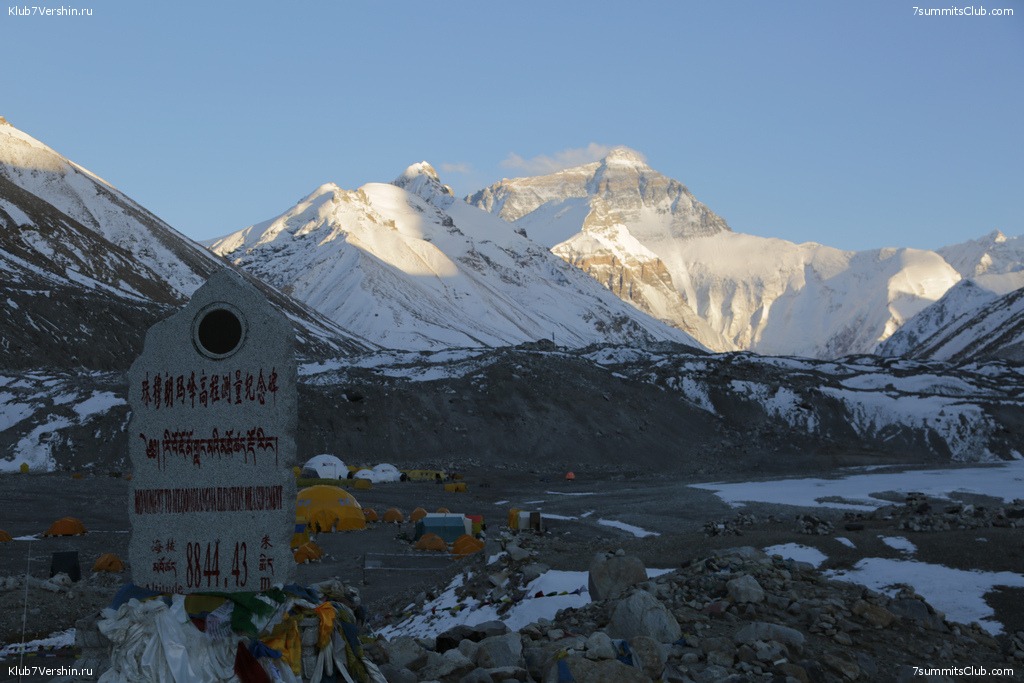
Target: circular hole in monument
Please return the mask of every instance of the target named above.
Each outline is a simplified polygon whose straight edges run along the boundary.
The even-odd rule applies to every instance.
[[[234,312],[223,308],[216,308],[206,313],[200,321],[196,333],[196,338],[201,348],[212,356],[224,356],[231,353],[239,347],[243,337],[243,328],[241,320]]]

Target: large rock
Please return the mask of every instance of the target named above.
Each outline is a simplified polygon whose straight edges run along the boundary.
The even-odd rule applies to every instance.
[[[440,655],[431,652],[427,664],[419,673],[420,680],[433,680],[452,679],[457,680],[477,667],[457,649],[451,649]]]
[[[804,635],[798,630],[782,625],[765,622],[751,622],[738,630],[734,635],[735,642],[740,643],[753,644],[759,641],[774,641],[795,649],[798,653],[803,647],[806,640]]]
[[[522,643],[518,633],[508,633],[508,634],[489,637],[480,641],[476,656],[476,662],[477,666],[487,669],[493,668],[519,666],[522,660],[523,652]]]
[[[667,660],[666,647],[647,636],[636,636],[628,642],[632,653],[634,665],[642,669],[646,675],[655,680],[659,680]]]
[[[589,568],[588,588],[591,599],[596,601],[617,598],[621,596],[631,587],[647,580],[646,570],[644,564],[639,558],[632,556],[618,556],[601,553],[596,555]]]
[[[617,655],[617,650],[611,638],[605,633],[601,631],[596,631],[587,639],[585,655],[588,659],[614,659]]]
[[[403,636],[396,638],[385,646],[388,658],[388,663],[397,668],[416,670],[423,667],[427,661],[427,651],[412,637]]]
[[[765,598],[765,591],[753,576],[749,575],[743,575],[731,580],[727,584],[727,589],[729,596],[734,602],[739,604],[752,603],[758,604],[763,602]]]
[[[381,673],[389,683],[416,683],[418,679],[415,673],[406,668],[398,667],[388,663],[378,666]]]
[[[647,636],[658,642],[669,643],[677,641],[682,634],[679,624],[668,609],[648,592],[641,590],[637,590],[617,603],[606,631],[610,637],[628,640],[637,636]]]
[[[543,679],[544,683],[557,683],[564,679],[564,671],[568,671],[574,681],[590,683],[650,683],[650,678],[637,668],[626,665],[617,660],[604,660],[594,661],[578,656],[573,656],[552,662],[546,671]],[[559,670],[560,666],[562,670],[561,676]]]

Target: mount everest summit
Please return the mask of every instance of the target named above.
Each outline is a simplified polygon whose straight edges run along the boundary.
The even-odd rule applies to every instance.
[[[715,351],[741,350],[822,358],[874,352],[898,329],[933,304],[963,278],[971,278],[985,290],[1002,293],[1024,285],[1021,252],[989,239],[953,246],[938,252],[887,248],[853,253],[814,243],[801,244],[737,233],[679,183],[650,168],[639,153],[619,147],[602,160],[544,176],[503,180],[467,198],[470,203],[504,218],[651,315],[687,331]]]

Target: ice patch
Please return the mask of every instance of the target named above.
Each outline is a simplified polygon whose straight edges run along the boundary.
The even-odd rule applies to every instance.
[[[788,543],[771,546],[764,548],[764,552],[770,555],[780,555],[784,558],[807,563],[815,567],[819,567],[829,557],[817,549],[796,543]]]
[[[844,537],[836,537],[833,539],[845,546],[855,549],[856,545],[849,539]]]
[[[105,392],[94,391],[91,397],[80,403],[74,407],[75,412],[83,419],[96,414],[106,413],[114,407],[126,404],[126,400],[108,391]]]
[[[879,558],[867,558],[860,560],[851,570],[833,570],[825,573],[832,579],[860,584],[891,596],[896,594],[895,584],[908,584],[937,609],[945,613],[946,619],[960,623],[978,622],[986,631],[995,636],[1003,632],[1002,624],[994,620],[994,610],[984,601],[984,595],[997,586],[1024,587],[1024,576],[1010,572],[990,572],[961,570],[912,560],[899,560]]]
[[[898,493],[921,492],[931,497],[948,499],[952,493],[973,493],[1001,498],[1006,501],[1019,497],[1024,487],[1024,462],[1015,460],[990,466],[949,469],[922,470],[860,474],[836,479],[809,478],[756,482],[695,484],[691,487],[714,491],[719,498],[734,507],[740,507],[749,502],[760,502],[803,507],[824,507],[857,510],[871,510],[891,503],[873,496],[879,492],[893,491]]]
[[[614,520],[598,519],[598,524],[615,528],[625,531],[639,538],[642,538],[650,536],[660,536],[660,533],[648,531],[638,527]]]
[[[597,495],[593,492],[566,492],[548,491],[543,492],[548,495],[575,496],[588,496]]]
[[[915,553],[917,549],[916,545],[904,537],[891,537],[879,536],[880,540],[889,547],[904,553],[911,554]]]

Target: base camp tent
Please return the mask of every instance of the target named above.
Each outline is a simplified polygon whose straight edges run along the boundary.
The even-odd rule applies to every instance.
[[[344,480],[348,478],[349,471],[345,464],[336,456],[328,454],[321,454],[311,458],[302,466],[301,476],[304,478],[314,478]]]
[[[308,529],[313,532],[323,532],[365,529],[366,522],[360,505],[350,493],[336,486],[316,485],[302,490],[298,493],[296,503],[296,520],[307,524]]]
[[[454,542],[460,535],[472,533],[472,523],[462,514],[427,513],[423,518],[416,522],[414,540],[428,533],[436,534],[448,543]]]

